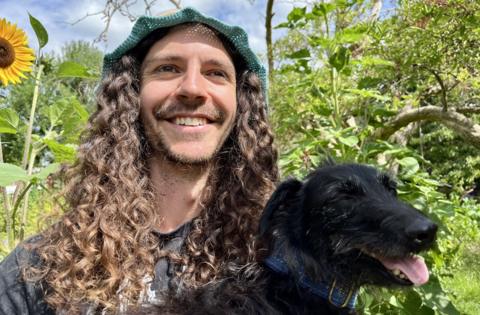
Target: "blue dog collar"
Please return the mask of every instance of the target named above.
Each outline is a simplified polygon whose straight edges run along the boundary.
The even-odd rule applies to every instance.
[[[323,282],[315,283],[309,279],[303,270],[291,271],[283,258],[277,255],[271,255],[264,262],[269,268],[278,273],[285,275],[287,275],[294,272],[299,280],[299,285],[305,289],[309,290],[312,293],[328,301],[333,305],[340,308],[349,307],[347,308],[353,309],[355,305],[358,293],[354,286],[350,285],[346,287],[339,285],[335,278],[330,284]]]

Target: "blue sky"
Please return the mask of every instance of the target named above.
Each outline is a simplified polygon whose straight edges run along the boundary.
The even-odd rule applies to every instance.
[[[45,48],[46,51],[60,52],[63,45],[72,40],[81,40],[92,41],[100,34],[104,27],[104,23],[99,16],[88,17],[75,25],[71,24],[86,15],[100,11],[104,7],[105,0],[0,0],[0,17],[15,23],[27,32],[31,46],[35,48],[38,46],[35,35],[29,24],[27,11],[41,21],[49,33],[49,42]],[[181,0],[181,6],[194,6],[202,12],[231,24],[239,25],[245,29],[249,35],[250,43],[253,49],[261,55],[265,55],[265,36],[264,19],[266,0]],[[108,40],[97,45],[104,52],[110,52],[127,37],[133,24],[127,17],[116,14],[112,21],[108,35]],[[274,25],[286,20],[287,15],[296,3],[297,6],[304,6],[307,1],[276,0],[274,7],[275,14],[273,20]],[[175,7],[167,0],[157,0],[157,4],[152,9],[153,14],[160,13]],[[144,11],[144,5],[142,0],[137,0],[131,11],[140,16]],[[273,30],[274,39],[282,34],[283,30]],[[386,8],[391,8],[391,4],[387,4]],[[385,3],[393,2],[389,0]]]

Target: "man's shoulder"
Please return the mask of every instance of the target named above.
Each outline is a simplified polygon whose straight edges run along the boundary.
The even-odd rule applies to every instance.
[[[18,245],[4,260],[0,262],[0,315],[7,314],[49,314],[47,308],[43,302],[43,290],[41,284],[37,283],[29,282],[24,281],[22,275],[22,268],[33,265],[34,266],[40,264],[40,259],[33,249],[33,245],[42,238],[39,236],[35,236]]]
[[[35,244],[42,239],[42,235],[36,235],[28,239],[17,245],[15,249],[0,262],[0,273],[8,272],[12,272],[16,269],[19,269],[27,265],[35,265],[39,263],[39,258],[34,249]]]

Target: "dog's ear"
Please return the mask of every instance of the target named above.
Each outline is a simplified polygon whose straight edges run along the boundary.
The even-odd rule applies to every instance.
[[[291,204],[292,200],[297,197],[297,192],[302,188],[303,184],[302,182],[296,179],[290,179],[281,183],[274,192],[267,203],[260,220],[259,228],[259,232],[260,236],[264,236],[268,229],[271,224],[271,220],[276,209],[283,205]]]

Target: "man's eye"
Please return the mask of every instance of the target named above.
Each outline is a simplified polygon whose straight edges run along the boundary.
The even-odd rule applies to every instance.
[[[155,72],[178,72],[178,70],[175,66],[171,65],[161,65],[155,69]]]
[[[213,70],[208,73],[208,74],[212,76],[219,77],[228,78],[227,74],[223,71],[219,70]]]

